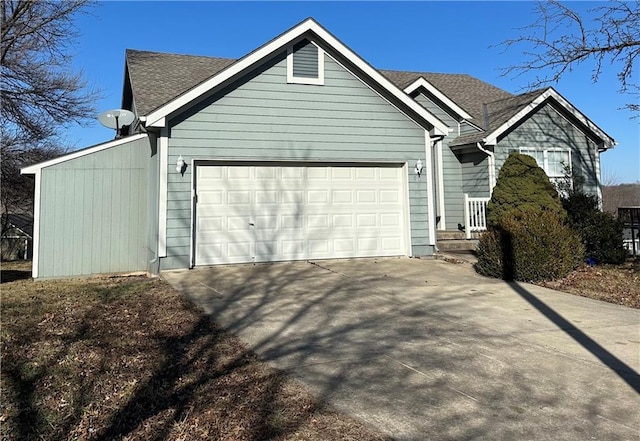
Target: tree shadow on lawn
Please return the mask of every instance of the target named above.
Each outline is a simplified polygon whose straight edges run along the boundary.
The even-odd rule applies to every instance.
[[[353,435],[354,439],[381,439],[372,432],[356,424],[345,422],[326,410],[301,386],[262,362],[239,341],[221,330],[195,307],[172,291],[163,281],[123,281],[105,289],[91,281],[80,289],[84,298],[63,307],[50,306],[63,294],[56,291],[57,282],[53,282],[47,292],[33,295],[24,307],[38,312],[29,321],[10,322],[3,337],[3,384],[5,403],[12,402],[3,426],[3,434],[18,439],[78,439],[105,440],[126,438],[147,439],[269,439],[302,430],[319,431],[323,424]]]

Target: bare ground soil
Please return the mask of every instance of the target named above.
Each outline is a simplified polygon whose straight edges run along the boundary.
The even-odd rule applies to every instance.
[[[542,286],[578,295],[634,308],[640,309],[640,260],[635,259],[621,265],[581,266],[566,277],[552,282],[541,282]]]

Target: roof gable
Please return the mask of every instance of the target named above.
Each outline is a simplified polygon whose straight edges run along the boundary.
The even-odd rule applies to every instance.
[[[564,112],[574,119],[586,130],[602,141],[604,149],[613,147],[616,143],[614,139],[601,129],[554,89],[550,88],[536,90],[490,102],[485,105],[485,120],[483,125],[486,131],[460,136],[449,145],[458,146],[481,142],[487,145],[495,145],[500,137],[513,127],[517,125],[544,106],[549,101],[556,103]]]
[[[552,101],[558,104],[560,108],[577,121],[589,131],[602,141],[604,149],[610,148],[616,145],[615,140],[608,135],[554,89],[550,87],[546,89],[534,91],[527,93],[501,103],[489,103],[498,108],[495,112],[495,120],[490,126],[483,141],[488,145],[495,145],[499,137],[504,134],[507,130],[544,106],[545,102]]]
[[[428,93],[432,95],[461,119],[472,119],[472,116],[434,86],[423,77],[422,76],[415,81],[403,89],[408,94],[410,94],[421,89],[425,89]]]
[[[309,18],[242,58],[225,66],[216,73],[146,114],[139,112],[144,116],[148,127],[154,126],[161,127],[165,125],[167,117],[210,93],[219,87],[239,77],[260,63],[267,60],[291,44],[304,38],[312,40],[319,40],[341,56],[347,59],[357,68],[360,73],[370,79],[392,98],[394,102],[410,112],[409,117],[419,123],[424,122],[429,126],[433,127],[436,134],[445,135],[448,131],[446,125],[413,100],[395,85],[313,20]],[[141,107],[137,100],[136,106]]]

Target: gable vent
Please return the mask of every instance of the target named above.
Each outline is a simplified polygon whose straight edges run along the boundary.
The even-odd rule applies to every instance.
[[[305,39],[289,47],[287,57],[287,81],[290,83],[313,84],[320,85],[324,84],[324,53],[320,48],[310,41]]]
[[[303,78],[318,78],[319,69],[318,68],[318,47],[307,40],[304,40],[293,46],[293,76]]]

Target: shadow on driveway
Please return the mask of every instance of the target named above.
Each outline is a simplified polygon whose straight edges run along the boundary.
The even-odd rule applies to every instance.
[[[163,277],[228,330],[238,334],[259,355],[309,385],[317,396],[341,410],[361,419],[397,439],[544,439],[565,440],[638,438],[640,414],[638,386],[640,311],[555,292],[547,289],[487,279],[476,274],[468,266],[403,258],[399,259],[368,259],[223,266],[163,273]]]

